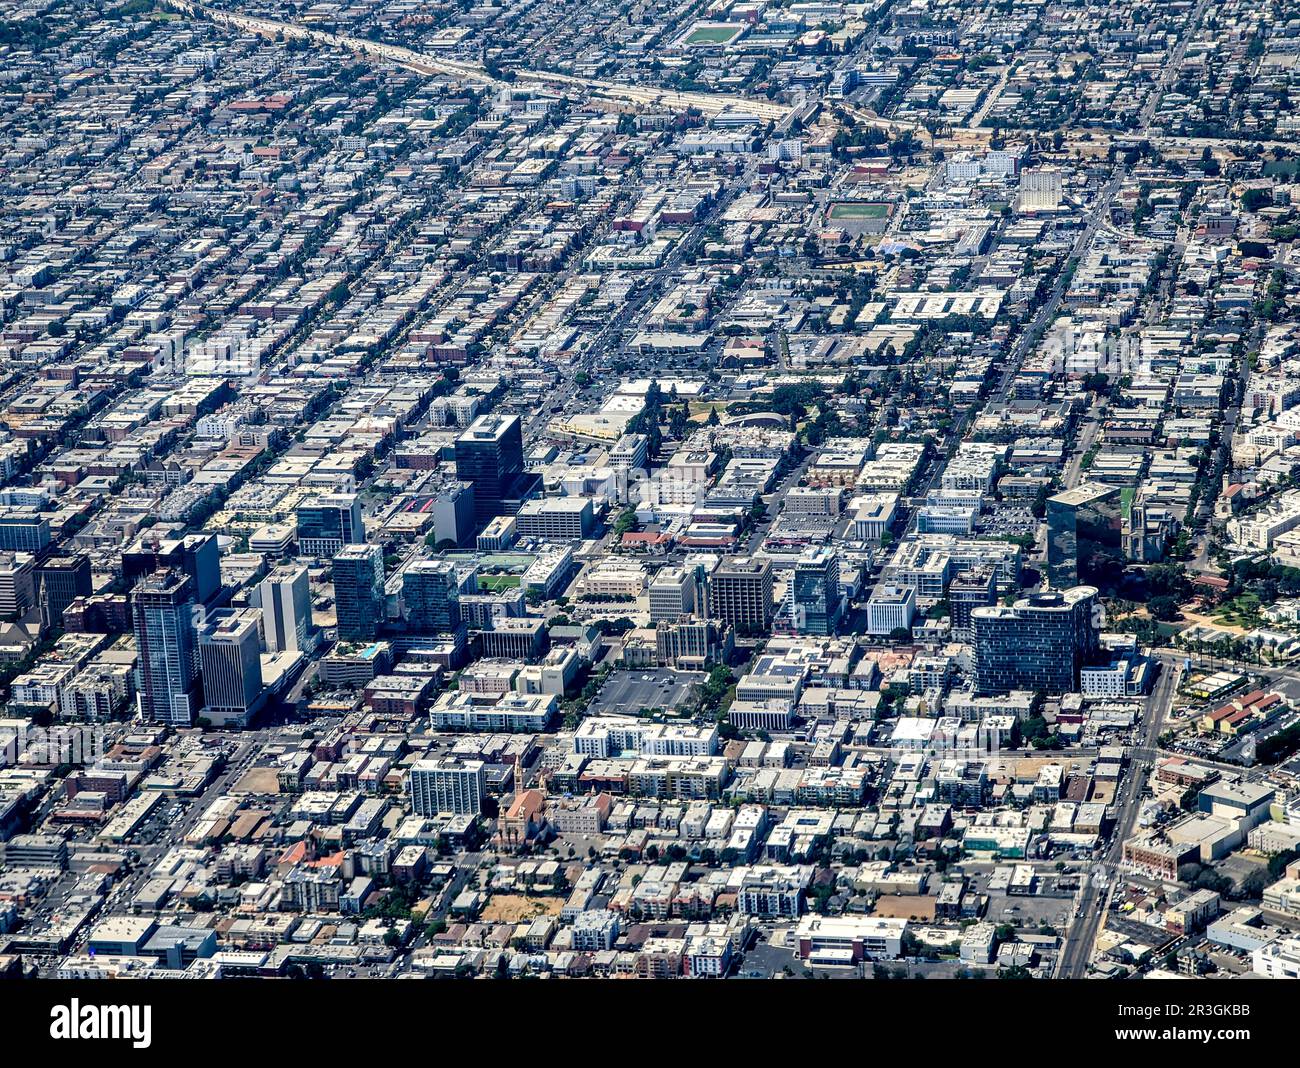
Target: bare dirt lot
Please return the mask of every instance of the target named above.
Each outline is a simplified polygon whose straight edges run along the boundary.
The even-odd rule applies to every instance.
[[[278,770],[272,767],[262,768],[255,767],[248,770],[230,790],[231,794],[278,794]]]
[[[563,908],[563,901],[557,897],[533,897],[522,895],[493,895],[483,910],[480,919],[484,922],[504,922],[517,923],[533,919],[543,915],[558,915]]]

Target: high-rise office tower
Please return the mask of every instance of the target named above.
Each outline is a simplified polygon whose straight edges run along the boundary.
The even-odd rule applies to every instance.
[[[191,725],[201,702],[201,685],[197,645],[196,622],[201,613],[193,591],[193,582],[188,575],[168,570],[144,577],[133,591],[134,625],[138,656],[138,688],[142,713],[147,720],[181,726]]]
[[[198,629],[198,643],[204,698],[203,716],[218,725],[245,725],[251,712],[259,705],[264,690],[260,657],[260,619],[257,610],[249,609],[240,611],[222,611],[209,616]]]
[[[345,641],[360,641],[374,638],[384,617],[384,582],[382,550],[379,546],[365,545],[349,545],[343,547],[333,558],[333,576],[338,638]]]
[[[1085,483],[1049,497],[1046,502],[1048,582],[1053,589],[1067,589],[1097,576],[1098,566],[1109,556],[1117,567],[1123,567],[1123,530],[1122,497],[1120,488],[1093,482]]]
[[[459,601],[459,577],[453,564],[443,560],[419,560],[410,565],[402,575],[402,595],[407,623],[411,630],[418,632],[444,633],[454,631],[461,625],[461,615]]]
[[[266,647],[269,652],[308,652],[314,644],[311,619],[311,605],[308,568],[298,565],[284,565],[274,568],[259,584],[260,603],[263,615],[263,628]]]
[[[673,566],[666,566],[655,575],[649,586],[649,599],[650,621],[653,626],[662,621],[676,622],[682,615],[692,615],[696,609],[696,569]]]
[[[316,497],[299,505],[296,512],[298,551],[304,555],[325,557],[334,555],[347,545],[364,543],[366,539],[360,501],[356,494],[333,493]]]
[[[455,442],[457,479],[473,484],[475,517],[479,525],[504,512],[504,505],[524,471],[521,421],[516,415],[484,415],[478,417]]]
[[[834,634],[840,617],[843,599],[840,588],[840,570],[838,557],[825,546],[803,553],[796,563],[789,592],[793,629],[798,633],[826,636]]]
[[[173,570],[187,575],[191,579],[193,595],[200,604],[209,604],[221,588],[219,546],[215,535],[190,535],[179,537],[166,537],[153,530],[146,530],[136,538],[122,556],[123,575],[129,588],[144,576],[167,570]]]
[[[482,812],[485,789],[484,762],[475,760],[464,761],[453,758],[433,760],[420,760],[411,768],[409,783],[413,811],[418,815],[431,816],[442,813],[475,814]]]
[[[0,620],[10,621],[21,619],[36,605],[37,587],[33,555],[28,553],[0,552]]]
[[[985,566],[961,572],[951,580],[948,591],[949,613],[953,637],[961,641],[970,641],[972,637],[971,614],[974,609],[997,604],[996,573],[993,568]]]
[[[729,624],[740,634],[765,633],[771,622],[773,613],[773,574],[771,561],[765,558],[731,557],[724,560],[712,574],[710,581],[710,615]]]
[[[45,626],[61,625],[63,611],[79,596],[89,596],[92,592],[92,576],[89,558],[83,554],[49,557],[37,569],[38,590]]]
[[[465,544],[473,533],[475,526],[475,496],[473,487],[469,482],[455,481],[446,485],[433,502],[433,532],[437,543],[449,542],[456,545]]]
[[[1095,656],[1099,647],[1098,626],[1094,614],[1098,592],[1094,587],[1078,586],[1067,590],[1033,594],[1012,604],[973,608],[971,615],[975,656],[974,688],[981,694],[1003,693],[1013,690],[1029,690],[1060,694],[1077,691],[1081,668]]]

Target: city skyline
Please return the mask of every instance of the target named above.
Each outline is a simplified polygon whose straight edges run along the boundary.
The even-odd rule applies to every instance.
[[[1075,980],[1187,978],[1228,999],[1251,978],[1300,978],[1300,289],[1299,6],[1203,0],[895,0],[332,2],[285,0],[0,0],[0,859],[0,975],[38,979],[1022,979],[1035,991]]]

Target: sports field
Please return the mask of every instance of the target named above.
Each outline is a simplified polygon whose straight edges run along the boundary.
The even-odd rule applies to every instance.
[[[739,36],[743,30],[743,26],[736,24],[697,24],[686,37],[684,42],[687,46],[716,45],[729,43]]]
[[[876,219],[884,218],[889,212],[888,205],[877,203],[838,203],[830,205],[829,218],[849,220]]]
[[[517,588],[520,584],[520,576],[496,574],[478,575],[478,583],[480,587],[492,592],[496,592],[504,589]]]

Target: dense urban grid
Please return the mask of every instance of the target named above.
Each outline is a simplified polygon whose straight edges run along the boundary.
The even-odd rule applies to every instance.
[[[1011,978],[1300,976],[1300,112],[1300,2],[1226,0],[503,0],[0,0],[0,974],[46,977],[720,977]]]

